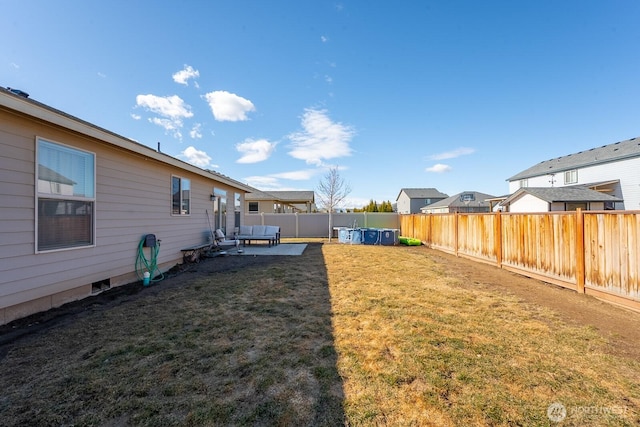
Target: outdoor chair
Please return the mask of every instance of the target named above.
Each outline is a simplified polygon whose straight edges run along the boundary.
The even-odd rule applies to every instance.
[[[240,241],[236,239],[227,239],[224,233],[221,229],[216,229],[214,234],[213,247],[217,250],[223,250],[227,249],[234,248],[238,250]]]

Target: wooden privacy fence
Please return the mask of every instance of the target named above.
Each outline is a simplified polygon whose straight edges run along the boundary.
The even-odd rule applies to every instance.
[[[400,226],[402,236],[418,238],[427,246],[446,252],[484,262],[530,277],[565,287],[640,311],[640,286],[639,281],[640,259],[640,211],[584,211],[578,210],[570,212],[520,213],[466,213],[401,215]]]

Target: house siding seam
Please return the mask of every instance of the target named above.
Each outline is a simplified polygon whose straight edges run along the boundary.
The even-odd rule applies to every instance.
[[[3,184],[0,188],[0,195],[5,201],[0,208],[0,322],[4,323],[45,308],[50,308],[67,301],[88,296],[92,283],[110,279],[113,286],[137,280],[134,269],[139,241],[144,234],[153,233],[162,241],[158,262],[165,271],[182,260],[181,248],[205,242],[209,231],[206,211],[212,212],[211,192],[214,186],[226,189],[230,194],[239,190],[196,173],[115,147],[103,141],[91,138],[20,115],[12,114],[0,108],[0,176]],[[36,136],[96,153],[95,246],[35,254],[35,158]],[[186,216],[171,216],[171,175],[179,175],[191,180],[191,214]],[[234,227],[234,214],[231,208],[227,213],[227,227]]]

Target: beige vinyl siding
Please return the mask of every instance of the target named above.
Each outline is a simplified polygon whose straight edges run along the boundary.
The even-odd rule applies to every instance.
[[[214,184],[232,194],[234,189],[191,172],[64,129],[12,114],[0,108],[0,196],[3,200],[0,210],[0,309],[35,300],[76,289],[88,294],[91,283],[126,275],[132,280],[139,242],[144,235],[154,233],[161,242],[158,263],[166,269],[182,261],[180,249],[204,242],[209,228],[205,211],[213,212],[210,196]],[[35,254],[35,158],[36,136],[96,154],[95,247],[76,248]],[[191,180],[191,215],[171,216],[171,178],[172,174]],[[0,324],[13,319],[0,317]]]
[[[28,242],[32,240],[34,223],[29,218],[33,218],[34,206],[33,151],[25,147],[25,141],[29,140],[16,134],[18,128],[13,125],[0,128],[0,140],[2,144],[0,151],[0,197],[2,201],[0,205],[0,236],[0,272],[4,265],[10,265],[11,261],[6,259],[33,252],[33,244]]]

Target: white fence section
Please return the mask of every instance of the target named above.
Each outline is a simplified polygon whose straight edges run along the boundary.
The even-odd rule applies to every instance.
[[[258,214],[244,214],[242,225],[273,225],[280,226],[281,237],[328,237],[330,232],[329,227],[329,213],[262,213]],[[372,228],[400,229],[400,218],[398,213],[384,213],[361,212],[357,213],[332,213],[332,227]],[[334,231],[333,236],[338,236]]]

